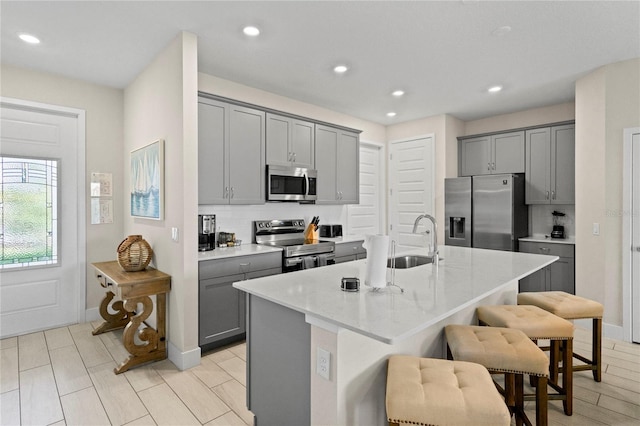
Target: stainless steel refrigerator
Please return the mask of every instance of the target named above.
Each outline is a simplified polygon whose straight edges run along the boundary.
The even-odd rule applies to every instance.
[[[511,251],[518,251],[518,238],[528,236],[528,208],[525,203],[525,181],[523,174],[501,174],[481,176],[452,178],[445,179],[445,245],[451,245]]]

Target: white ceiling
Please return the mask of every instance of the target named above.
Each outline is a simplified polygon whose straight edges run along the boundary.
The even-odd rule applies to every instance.
[[[209,1],[1,1],[1,58],[2,62],[123,89],[182,30],[198,35],[199,71],[382,124],[390,124],[445,113],[467,120],[574,100],[575,79],[603,65],[640,56],[640,1],[600,1],[584,2],[562,1],[374,1],[291,1],[287,2]],[[41,38],[42,44],[30,47],[16,38],[18,32],[29,32]],[[243,35],[241,29],[248,24],[257,25],[263,33],[254,40]],[[342,61],[352,68],[343,76],[334,75],[332,67]],[[491,33],[501,26],[510,26],[512,31],[501,37]],[[495,84],[504,85],[504,91],[489,95],[485,89]],[[399,87],[407,94],[398,100],[389,93]],[[385,117],[388,111],[398,112],[395,118]]]

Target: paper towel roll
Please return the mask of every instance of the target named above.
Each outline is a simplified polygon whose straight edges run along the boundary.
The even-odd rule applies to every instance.
[[[386,287],[387,283],[386,276],[386,269],[388,253],[389,237],[385,235],[367,235],[363,245],[367,251],[367,262],[365,280],[365,285],[376,288]]]

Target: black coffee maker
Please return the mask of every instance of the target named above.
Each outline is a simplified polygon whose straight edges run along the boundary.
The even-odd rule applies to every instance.
[[[198,251],[207,251],[215,249],[215,239],[216,219],[216,215],[198,215]]]
[[[560,218],[565,216],[565,213],[560,212],[556,211],[553,211],[552,214],[554,218],[554,223],[553,228],[551,234],[551,238],[558,239],[565,239],[565,233],[564,226],[560,224],[561,222]]]

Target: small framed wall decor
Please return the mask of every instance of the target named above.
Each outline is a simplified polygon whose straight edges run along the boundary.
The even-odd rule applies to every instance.
[[[159,139],[151,143],[131,152],[130,177],[130,211],[132,217],[136,217],[155,220],[162,220],[164,207],[164,153],[163,140]]]

